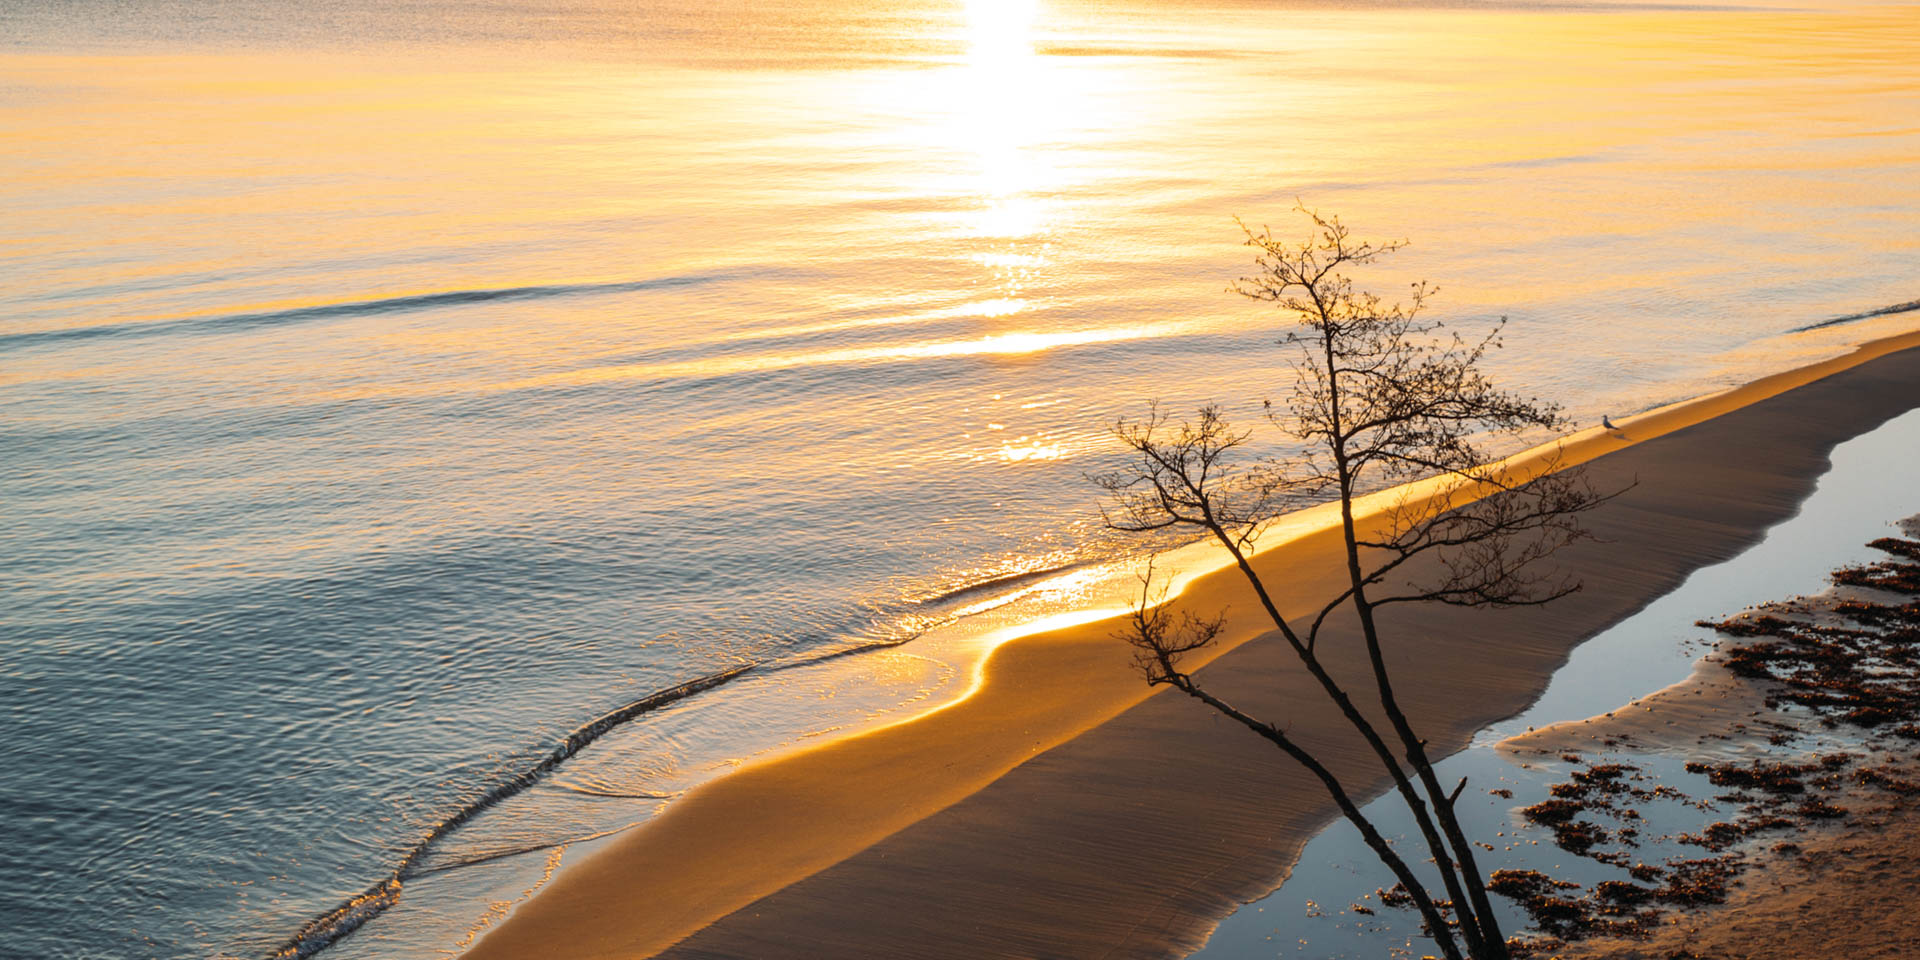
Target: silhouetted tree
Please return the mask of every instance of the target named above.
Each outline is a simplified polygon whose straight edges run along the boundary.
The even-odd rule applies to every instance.
[[[1217,642],[1224,621],[1171,612],[1156,596],[1151,566],[1124,634],[1148,683],[1172,686],[1252,730],[1311,772],[1405,890],[1449,960],[1505,960],[1510,952],[1454,806],[1466,780],[1449,790],[1438,780],[1427,746],[1400,708],[1375,612],[1389,605],[1430,602],[1466,606],[1542,605],[1579,588],[1540,562],[1585,535],[1577,516],[1614,495],[1597,492],[1578,469],[1505,467],[1481,446],[1488,439],[1564,428],[1557,406],[1497,389],[1480,368],[1487,351],[1498,346],[1499,327],[1476,341],[1446,335],[1420,315],[1433,288],[1415,283],[1407,301],[1391,303],[1354,287],[1346,271],[1399,249],[1404,243],[1356,243],[1338,219],[1300,208],[1314,228],[1305,242],[1287,243],[1242,227],[1260,270],[1231,287],[1242,296],[1276,305],[1294,323],[1280,343],[1292,349],[1293,386],[1287,399],[1267,404],[1267,420],[1305,447],[1291,458],[1247,460],[1241,453],[1252,433],[1231,427],[1218,407],[1207,406],[1192,421],[1176,421],[1154,406],[1144,419],[1119,421],[1113,431],[1133,455],[1126,467],[1094,478],[1110,495],[1107,524],[1126,532],[1195,527],[1226,548],[1285,642],[1346,722],[1363,738],[1412,816],[1444,889],[1443,897],[1430,890],[1309,746],[1214,695],[1181,666],[1186,655]],[[1250,560],[1262,524],[1283,511],[1330,496],[1340,504],[1346,587],[1300,624],[1288,623],[1275,597],[1287,584],[1268,585]],[[1328,616],[1346,607],[1356,616],[1383,725],[1362,711],[1321,660],[1319,646]],[[1380,515],[1356,520],[1356,499],[1370,491],[1429,476],[1437,480],[1391,500]],[[1425,580],[1411,579],[1409,562],[1424,557]]]

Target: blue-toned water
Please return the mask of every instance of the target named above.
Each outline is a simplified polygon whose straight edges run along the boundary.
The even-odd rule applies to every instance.
[[[825,654],[910,638],[958,616],[983,626],[1071,601],[1071,589],[1005,580],[1138,550],[1102,534],[1085,474],[1105,462],[1104,424],[1155,396],[1180,406],[1217,398],[1244,412],[1283,390],[1273,317],[1221,291],[1249,263],[1231,215],[1289,230],[1296,196],[1347,217],[1360,233],[1415,241],[1375,282],[1440,281],[1439,315],[1471,324],[1512,317],[1495,372],[1513,387],[1562,399],[1583,422],[1693,395],[1912,326],[1912,312],[1787,333],[1919,296],[1920,117],[1913,9],[1427,8],[914,0],[794,3],[187,0],[168,4],[51,0],[0,5],[0,695],[9,719],[0,747],[0,952],[36,957],[262,956],[406,867],[398,900],[334,949],[340,955],[423,957],[454,950],[591,837],[641,821],[675,793],[752,755],[934,703],[965,687],[966,658],[913,643],[822,661]],[[587,725],[682,683],[746,666],[744,674],[616,725],[523,790],[502,794]],[[489,796],[500,800],[422,849],[420,843]]]

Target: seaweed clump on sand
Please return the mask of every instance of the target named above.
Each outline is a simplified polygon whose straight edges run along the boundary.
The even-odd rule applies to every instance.
[[[1920,703],[1920,600],[1892,603],[1854,596],[1826,607],[1827,617],[1783,616],[1773,611],[1701,623],[1727,637],[1750,641],[1722,649],[1721,658],[1726,667],[1740,676],[1771,683],[1768,706],[1805,708],[1828,727],[1844,725],[1920,740],[1920,727],[1914,723],[1915,706]],[[1838,586],[1920,596],[1920,542],[1890,537],[1872,541],[1872,546],[1899,558],[1838,570],[1831,577]]]
[[[1851,753],[1837,751],[1804,763],[1754,761],[1747,764],[1690,761],[1685,766],[1689,772],[1706,775],[1712,785],[1733,788],[1718,797],[1719,801],[1744,804],[1740,814],[1734,820],[1711,823],[1698,834],[1681,834],[1676,840],[1719,852],[1755,834],[1767,831],[1792,828],[1809,821],[1834,819],[1845,815],[1848,811],[1818,796],[1808,796],[1809,790],[1836,791],[1845,783],[1842,771],[1859,757]]]
[[[1639,846],[1640,806],[1656,800],[1671,800],[1702,808],[1707,806],[1670,785],[1646,785],[1647,778],[1637,765],[1617,762],[1595,762],[1572,771],[1566,781],[1549,786],[1549,798],[1519,811],[1526,820],[1553,831],[1553,842],[1570,853],[1623,869],[1631,879],[1598,881],[1589,888],[1532,870],[1497,870],[1490,878],[1489,889],[1515,901],[1527,912],[1536,935],[1511,940],[1515,956],[1530,956],[1555,949],[1569,942],[1598,936],[1639,937],[1657,926],[1666,910],[1723,902],[1729,881],[1739,872],[1738,854],[1692,859],[1675,859],[1659,865],[1637,862],[1629,851]],[[1611,830],[1583,817],[1605,817],[1617,823]],[[1579,757],[1569,754],[1561,759],[1578,762]]]
[[[1510,940],[1517,956],[1529,956],[1563,946],[1568,942],[1599,936],[1635,938],[1656,928],[1667,910],[1724,903],[1731,883],[1742,863],[1733,856],[1675,860],[1661,867],[1638,864],[1633,875],[1657,886],[1618,880],[1602,881],[1583,891],[1582,885],[1554,878],[1535,870],[1497,870],[1490,876],[1489,889],[1518,903],[1527,912],[1537,935]]]
[[[1835,584],[1870,588],[1910,594],[1920,594],[1920,542],[1890,537],[1886,537],[1870,542],[1869,546],[1893,555],[1898,559],[1846,568],[1833,574]]]
[[[1667,784],[1648,786],[1640,767],[1622,762],[1595,763],[1573,771],[1566,781],[1549,786],[1549,798],[1519,811],[1526,820],[1552,831],[1554,843],[1569,853],[1623,869],[1630,879],[1603,880],[1588,887],[1531,870],[1497,870],[1490,876],[1489,889],[1516,902],[1528,915],[1533,933],[1509,941],[1514,957],[1546,956],[1572,942],[1596,937],[1641,938],[1655,930],[1669,912],[1725,903],[1732,883],[1749,864],[1745,854],[1734,848],[1755,834],[1844,815],[1846,810],[1809,793],[1840,787],[1853,754],[1836,754],[1805,763],[1689,763],[1686,768],[1729,790],[1714,799],[1742,805],[1734,817],[1708,825],[1698,834],[1682,834],[1667,839],[1707,849],[1711,857],[1674,857],[1658,864],[1637,862],[1630,851],[1639,846],[1640,805],[1668,799],[1706,811],[1715,807]],[[1876,783],[1914,787],[1889,768],[1872,768]],[[1621,824],[1610,830],[1583,818],[1590,816],[1609,818]]]
[[[1552,831],[1555,844],[1570,853],[1624,868],[1632,858],[1623,850],[1600,849],[1613,842],[1623,847],[1638,847],[1639,823],[1643,818],[1637,806],[1659,799],[1689,800],[1679,791],[1667,785],[1641,786],[1645,779],[1639,767],[1625,763],[1593,763],[1572,772],[1568,781],[1549,786],[1550,798],[1522,809],[1521,814],[1529,821]],[[1619,824],[1611,830],[1579,817],[1592,812],[1615,820]],[[1577,755],[1568,755],[1562,759],[1578,762]]]
[[[1638,847],[1639,806],[1655,799],[1675,799],[1703,809],[1718,809],[1666,785],[1647,787],[1639,768],[1625,763],[1591,763],[1548,789],[1550,797],[1520,810],[1525,819],[1552,832],[1555,844],[1570,853],[1621,868],[1633,879],[1600,881],[1590,889],[1531,870],[1498,870],[1488,888],[1517,902],[1531,918],[1535,933],[1509,941],[1515,957],[1538,956],[1591,936],[1642,937],[1658,927],[1665,912],[1724,903],[1730,886],[1750,862],[1738,848],[1755,835],[1846,818],[1850,810],[1828,799],[1851,787],[1870,787],[1901,798],[1920,797],[1920,782],[1894,757],[1870,767],[1857,752],[1835,751],[1788,761],[1691,760],[1684,768],[1723,790],[1713,801],[1736,806],[1732,816],[1670,840],[1706,849],[1713,856],[1671,859],[1662,864],[1633,863],[1627,849]],[[1819,602],[1778,604],[1718,622],[1700,622],[1726,638],[1717,656],[1734,674],[1767,684],[1767,705],[1774,710],[1799,712],[1829,730],[1845,728],[1863,732],[1862,745],[1906,757],[1920,737],[1920,599],[1920,541],[1890,537],[1870,543],[1892,559],[1840,569],[1830,576],[1840,594]],[[1792,725],[1762,720],[1774,747],[1793,743]],[[1780,855],[1800,852],[1800,844],[1783,840],[1772,847]],[[1592,821],[1592,815],[1617,821],[1612,830]],[[1561,759],[1578,765],[1582,758],[1568,753]]]

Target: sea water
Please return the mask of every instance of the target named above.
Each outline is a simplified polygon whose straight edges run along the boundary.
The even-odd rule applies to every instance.
[[[0,744],[0,953],[37,957],[203,957],[306,953],[416,958],[453,952],[594,838],[639,823],[678,792],[756,755],[924,707],[965,690],[970,665],[911,639],[1073,605],[1087,571],[1150,546],[1105,532],[1086,475],[1114,462],[1105,426],[1159,398],[1175,410],[1217,400],[1247,424],[1288,389],[1282,317],[1224,291],[1251,263],[1234,217],[1297,237],[1296,200],[1342,216],[1363,236],[1413,241],[1364,280],[1390,297],[1418,278],[1442,285],[1431,314],[1468,333],[1509,318],[1492,373],[1588,422],[1707,392],[1913,326],[1920,208],[1920,17],[1912,6],[1355,5],[947,0],[373,2],[47,0],[0,5],[0,696],[9,720]]]

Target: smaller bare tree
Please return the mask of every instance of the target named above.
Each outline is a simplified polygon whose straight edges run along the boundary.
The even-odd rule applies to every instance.
[[[1209,692],[1182,664],[1187,655],[1217,642],[1224,621],[1171,613],[1148,570],[1140,599],[1123,632],[1147,683],[1174,687],[1255,732],[1312,773],[1408,895],[1448,960],[1506,960],[1510,953],[1470,843],[1453,808],[1466,782],[1448,789],[1440,783],[1426,745],[1402,710],[1388,667],[1376,611],[1391,605],[1519,606],[1547,603],[1579,588],[1541,562],[1586,535],[1578,516],[1618,494],[1597,492],[1581,471],[1550,462],[1529,470],[1501,463],[1482,447],[1487,438],[1557,430],[1567,425],[1556,406],[1496,389],[1480,367],[1486,352],[1498,346],[1499,327],[1475,342],[1441,334],[1441,325],[1420,317],[1433,288],[1416,283],[1407,302],[1392,303],[1355,288],[1346,271],[1399,249],[1402,243],[1356,243],[1338,219],[1299,208],[1314,226],[1310,239],[1293,245],[1243,227],[1260,270],[1231,289],[1284,310],[1294,324],[1281,343],[1295,349],[1288,399],[1267,405],[1267,419],[1305,448],[1291,459],[1242,461],[1251,433],[1231,427],[1217,406],[1204,407],[1194,420],[1177,422],[1155,406],[1142,420],[1117,422],[1113,431],[1133,456],[1125,467],[1093,478],[1110,494],[1107,524],[1129,532],[1192,527],[1226,548],[1279,634],[1345,721],[1362,737],[1411,814],[1444,890],[1432,892],[1310,747]],[[1270,586],[1251,561],[1263,524],[1286,510],[1330,496],[1340,504],[1346,589],[1318,600],[1312,616],[1290,622]],[[1383,725],[1362,710],[1321,658],[1320,642],[1329,617],[1346,608],[1357,620]],[[1374,514],[1358,516],[1362,495],[1416,479]]]

